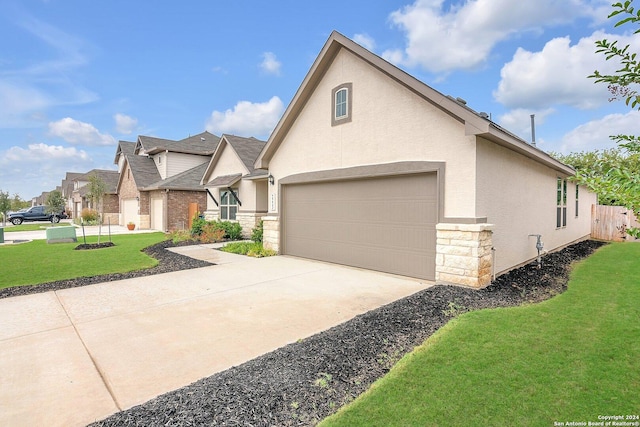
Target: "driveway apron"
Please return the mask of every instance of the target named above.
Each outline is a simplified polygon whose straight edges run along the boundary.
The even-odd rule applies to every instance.
[[[219,265],[202,268],[0,300],[0,411],[0,425],[23,426],[81,426],[144,402],[158,395],[178,388],[344,322],[358,315],[429,287],[431,283],[337,265],[281,256],[258,259],[223,253],[206,247],[176,249],[186,255],[207,259]]]

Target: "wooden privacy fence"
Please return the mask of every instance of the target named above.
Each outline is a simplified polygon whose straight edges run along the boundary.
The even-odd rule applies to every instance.
[[[636,240],[625,232],[629,228],[639,228],[640,224],[635,216],[633,212],[624,207],[616,206],[592,205],[592,215],[591,238],[600,240],[613,241],[633,241]]]

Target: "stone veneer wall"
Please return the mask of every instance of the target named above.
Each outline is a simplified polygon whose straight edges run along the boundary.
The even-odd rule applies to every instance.
[[[265,249],[269,249],[279,253],[279,224],[279,217],[275,216],[262,216],[263,224],[263,246]]]
[[[456,224],[442,223],[436,225],[437,236],[436,257],[436,282],[445,282],[478,288],[485,287],[491,283],[492,264],[493,260],[492,249],[492,224]]]
[[[259,223],[262,218],[267,213],[253,212],[237,212],[236,219],[242,227],[242,233],[244,238],[251,238],[252,231]]]

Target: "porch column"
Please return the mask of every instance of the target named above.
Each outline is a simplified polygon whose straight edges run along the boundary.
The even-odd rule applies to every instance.
[[[262,216],[263,224],[263,246],[265,249],[269,249],[279,253],[280,239],[280,224],[278,216]]]

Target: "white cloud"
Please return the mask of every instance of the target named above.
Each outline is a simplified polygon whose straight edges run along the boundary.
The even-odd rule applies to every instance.
[[[115,145],[116,141],[111,135],[105,134],[101,134],[93,125],[72,119],[68,117],[55,122],[49,122],[49,133],[54,136],[60,137],[66,141],[72,144],[91,146],[98,146]]]
[[[573,21],[581,17],[593,17],[595,7],[602,7],[602,0],[519,0],[516,7],[512,0],[467,0],[453,5],[443,0],[417,0],[412,4],[390,14],[390,19],[393,24],[406,34],[407,44],[404,49],[392,49],[383,53],[383,57],[393,62],[409,66],[420,66],[427,70],[437,73],[444,73],[457,69],[474,69],[483,65],[496,45],[498,43],[524,31],[537,31],[542,26],[551,26]]]
[[[213,111],[209,119],[206,124],[206,129],[211,132],[218,133],[231,133],[246,136],[266,137],[273,129],[279,120],[284,110],[284,106],[279,97],[275,96],[265,103],[254,103],[247,101],[240,101],[234,106],[233,110],[229,109],[224,112]]]
[[[50,191],[60,184],[67,171],[85,172],[91,169],[91,158],[84,150],[79,150],[74,147],[67,147],[38,143],[28,145],[27,148],[13,146],[4,151],[0,151],[0,180],[3,190],[8,191],[12,194],[17,193],[24,199],[29,199],[40,194],[44,191]]]
[[[280,75],[281,63],[277,59],[275,54],[271,52],[266,52],[262,55],[264,60],[260,63],[260,67],[266,74]]]
[[[127,115],[118,113],[113,116],[116,124],[116,129],[119,133],[124,134],[130,134],[137,128],[138,120]]]
[[[376,46],[375,40],[367,34],[355,34],[353,38],[354,41],[370,51],[374,50]]]
[[[564,104],[582,109],[591,109],[606,103],[609,97],[605,84],[595,84],[593,79],[586,78],[596,70],[606,73],[613,73],[616,68],[615,61],[605,61],[604,56],[595,53],[595,41],[603,39],[618,39],[621,46],[628,44],[640,47],[640,35],[628,36],[616,36],[597,31],[590,36],[579,40],[577,44],[572,45],[569,37],[555,38],[546,43],[540,52],[532,52],[519,48],[514,55],[512,60],[501,69],[501,80],[494,96],[498,102],[512,108],[542,108],[552,105]]]
[[[501,116],[495,121],[503,127],[520,136],[527,141],[531,141],[531,114],[535,114],[535,126],[537,127],[543,125],[547,117],[554,113],[554,109],[549,108],[544,110],[534,110],[518,109],[512,110]]]
[[[599,119],[581,125],[566,134],[562,139],[560,146],[560,151],[564,153],[586,151],[591,151],[597,149],[610,148],[616,146],[615,142],[611,141],[609,137],[613,135],[623,134],[640,135],[640,112],[635,110],[624,114],[611,114]]]

